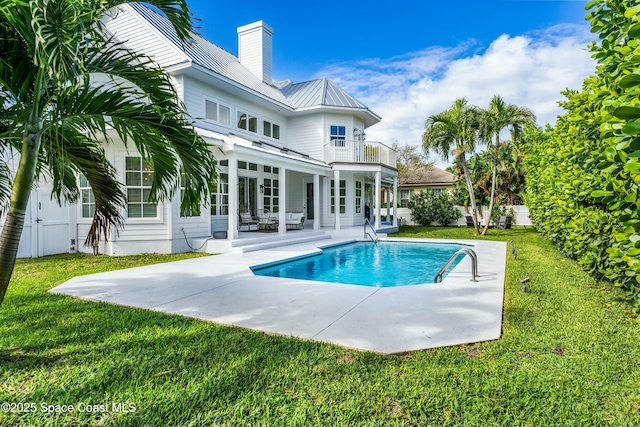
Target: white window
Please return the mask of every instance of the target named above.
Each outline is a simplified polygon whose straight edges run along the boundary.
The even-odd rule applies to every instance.
[[[339,183],[340,188],[339,189],[339,213],[342,214],[346,213],[346,180],[340,180]],[[335,184],[334,180],[331,180],[331,189],[330,193],[331,197],[331,214],[335,213]]]
[[[93,192],[88,181],[84,175],[80,173],[79,180],[79,189],[81,197],[81,218],[93,218],[95,211],[95,201]]]
[[[361,214],[362,212],[362,197],[363,193],[362,186],[362,182],[360,181],[355,181],[355,213],[357,214]]]
[[[218,165],[219,172],[217,181],[214,184],[212,188],[211,203],[211,215],[215,216],[218,215],[228,215],[229,211],[229,195],[228,172],[228,160],[221,160]]]
[[[332,143],[331,145],[338,147],[345,147],[346,131],[346,126],[330,125],[330,140]]]
[[[280,138],[280,126],[278,125],[265,120],[264,122],[263,120],[263,132],[264,136],[279,140]]]
[[[191,217],[199,217],[201,214],[201,210],[199,206],[197,209],[191,211],[184,214],[180,211],[180,217],[184,218]],[[183,168],[181,168],[180,175],[180,193],[181,197],[185,190],[185,183],[186,181],[184,172]]]
[[[412,191],[410,190],[400,190],[400,207],[403,208],[408,208],[408,205]]]
[[[205,100],[205,118],[225,125],[230,125],[230,107],[219,103],[215,101]]]
[[[125,182],[127,193],[127,212],[128,218],[158,218],[158,213],[157,204],[149,201],[149,198],[154,177],[154,173],[151,165],[140,157],[131,157],[127,156],[125,159]]]
[[[251,115],[243,112],[239,110],[237,114],[238,119],[237,123],[237,127],[241,129],[256,133],[258,132],[257,126],[257,117]]]
[[[277,179],[263,178],[263,184],[260,190],[263,195],[263,207],[268,210],[272,212],[279,212],[279,180]]]

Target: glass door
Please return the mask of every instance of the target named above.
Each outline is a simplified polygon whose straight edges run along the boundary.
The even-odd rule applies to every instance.
[[[239,177],[239,189],[238,193],[239,197],[239,212],[249,212],[253,215],[257,215],[257,179],[248,177]]]

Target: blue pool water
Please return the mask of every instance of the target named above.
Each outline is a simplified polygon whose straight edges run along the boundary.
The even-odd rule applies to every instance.
[[[254,274],[275,277],[309,280],[378,287],[389,287],[431,283],[439,270],[462,245],[451,244],[402,242],[357,242],[325,249],[319,254],[299,259],[252,267]],[[458,262],[461,256],[450,266],[450,271]]]

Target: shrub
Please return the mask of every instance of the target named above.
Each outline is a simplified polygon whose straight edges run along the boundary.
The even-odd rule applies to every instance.
[[[408,206],[411,211],[411,219],[422,226],[427,226],[434,222],[439,222],[443,227],[456,220],[461,216],[461,212],[456,208],[450,195],[446,192],[440,193],[436,193],[432,191],[416,192],[409,202]]]
[[[590,47],[599,64],[596,73],[586,79],[581,92],[565,91],[567,99],[562,105],[567,112],[558,119],[554,128],[532,132],[526,160],[527,180],[526,201],[535,227],[566,254],[578,260],[589,271],[608,280],[626,290],[628,299],[634,303],[636,312],[640,307],[640,197],[640,66],[640,11],[635,0],[592,1],[586,6],[592,10],[586,17],[591,20],[592,31],[599,33],[600,43],[594,42]]]

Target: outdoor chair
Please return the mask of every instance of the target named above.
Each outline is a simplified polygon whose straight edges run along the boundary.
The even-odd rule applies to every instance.
[[[498,221],[496,228],[503,230],[512,228],[511,227],[511,217],[503,216],[501,216]]]
[[[258,221],[258,228],[261,230],[272,230],[277,228],[278,222],[276,218],[270,214],[269,210],[265,210],[263,213],[259,213],[258,216],[259,220]]]
[[[251,225],[255,225],[256,227],[255,231],[258,231],[259,227],[259,221],[252,218],[250,212],[241,212],[240,214],[240,218],[239,227],[246,225],[247,227],[247,231],[251,231]]]
[[[472,216],[465,216],[466,222],[466,226],[469,227],[474,227],[473,219]]]

